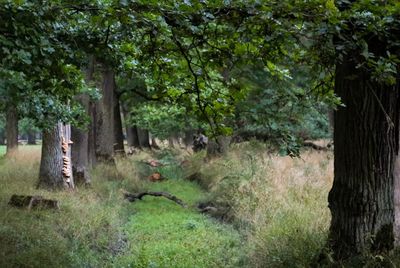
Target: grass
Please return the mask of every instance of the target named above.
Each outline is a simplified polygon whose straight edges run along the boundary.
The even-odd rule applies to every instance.
[[[6,152],[6,146],[2,145],[0,145],[0,156],[4,155]]]
[[[2,159],[0,171],[0,214],[0,267],[230,267],[237,266],[240,255],[240,241],[238,233],[229,226],[219,223],[212,219],[195,211],[194,204],[206,194],[194,183],[184,181],[180,178],[172,178],[173,168],[166,166],[161,169],[171,172],[169,181],[158,183],[151,183],[142,178],[141,172],[147,171],[138,161],[151,156],[145,153],[129,159],[118,161],[118,172],[123,175],[124,180],[117,180],[109,176],[110,172],[107,167],[101,166],[93,171],[93,186],[89,189],[80,188],[74,192],[52,192],[34,189],[37,178],[40,152],[37,147],[23,147],[13,159]],[[42,195],[46,197],[61,200],[61,210],[55,212],[43,210],[29,211],[10,207],[7,203],[12,194]],[[140,189],[165,190],[181,198],[190,205],[189,209],[184,209],[172,202],[163,198],[146,197],[142,200],[132,204],[122,199],[121,189],[136,191]]]
[[[92,171],[92,188],[80,188],[73,192],[52,192],[34,189],[38,174],[40,146],[24,147],[11,159],[0,158],[0,267],[314,267],[316,258],[325,248],[330,219],[327,197],[333,178],[333,157],[331,152],[303,151],[301,158],[294,159],[276,155],[265,145],[254,141],[233,146],[224,157],[204,161],[204,151],[193,155],[184,151],[164,150],[156,154],[145,151],[131,157],[117,159],[117,172],[108,166],[100,166]],[[56,212],[41,210],[29,211],[10,207],[6,204],[12,194],[40,195],[60,200],[62,209]],[[364,256],[360,259],[335,265],[338,267],[395,267],[400,264],[400,251],[388,256]],[[147,196],[133,204],[123,200],[122,190],[133,192],[144,190],[167,191],[188,203],[188,208],[184,208],[165,198]],[[223,211],[225,223],[198,212],[195,206],[200,202],[209,202]],[[150,183],[146,177],[157,171],[169,179],[158,183]],[[164,166],[151,168],[143,161],[157,158]],[[190,175],[198,173],[195,181],[184,180]],[[327,266],[335,266],[332,262]]]

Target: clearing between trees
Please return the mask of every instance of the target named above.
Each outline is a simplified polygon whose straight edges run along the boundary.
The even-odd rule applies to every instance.
[[[82,186],[71,192],[53,192],[35,188],[39,162],[39,146],[24,146],[14,158],[0,160],[0,178],[3,186],[0,191],[0,251],[0,267],[287,267],[294,264],[299,267],[308,267],[324,248],[330,220],[326,200],[332,181],[332,152],[303,152],[301,160],[271,154],[263,143],[251,142],[234,146],[225,156],[204,162],[204,152],[189,154],[185,151],[168,149],[155,152],[144,151],[129,157],[116,159],[118,174],[106,165],[101,165],[92,172],[92,185],[89,189]],[[60,201],[60,211],[16,209],[7,204],[12,194],[38,195]],[[189,206],[185,208],[166,198],[147,196],[132,203],[124,199],[123,192],[137,193],[141,191],[165,191],[181,199]],[[154,172],[158,172],[167,179],[160,182],[151,182],[147,177]],[[199,205],[214,207],[207,213],[200,213]],[[155,158],[160,165],[153,167],[145,163]]]

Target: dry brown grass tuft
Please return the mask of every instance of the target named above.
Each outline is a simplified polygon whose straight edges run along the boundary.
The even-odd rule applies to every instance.
[[[299,158],[284,157],[268,152],[263,144],[245,143],[232,148],[225,157],[212,160],[207,164],[202,166],[200,170],[203,175],[201,184],[206,185],[213,195],[216,202],[229,205],[235,225],[245,233],[248,243],[249,267],[308,267],[312,259],[324,247],[330,219],[330,214],[327,205],[327,196],[333,180],[333,156],[331,152],[304,151]]]

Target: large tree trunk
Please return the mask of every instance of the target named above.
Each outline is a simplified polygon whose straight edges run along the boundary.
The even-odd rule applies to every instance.
[[[6,153],[8,155],[12,155],[18,148],[18,115],[16,107],[14,105],[10,105],[7,109],[6,114],[6,138],[7,142]]]
[[[370,74],[361,68],[356,68],[356,64],[351,57],[337,64],[335,90],[346,106],[337,108],[334,118],[334,168],[335,172],[333,186],[329,194],[329,205],[332,216],[330,232],[330,242],[337,259],[343,259],[360,253],[364,251],[378,251],[391,249],[393,245],[393,234],[394,212],[393,197],[394,185],[393,174],[394,162],[398,151],[399,131],[399,88],[370,82]]]
[[[43,138],[41,159],[39,177],[38,187],[52,189],[74,189],[74,184],[71,164],[70,125],[65,125],[59,122],[55,127],[43,131]]]
[[[150,143],[149,135],[149,131],[147,130],[137,128],[138,135],[140,144],[140,147],[145,148],[151,148]]]
[[[125,155],[124,144],[124,139],[123,135],[122,122],[120,104],[118,96],[115,91],[114,94],[114,143],[114,149],[115,153],[122,156]]]
[[[115,76],[114,71],[107,66],[103,66],[102,75],[102,80],[101,91],[102,97],[100,101],[96,103],[96,159],[101,162],[114,163],[113,155],[114,151],[114,106],[113,106],[115,83]]]
[[[94,150],[92,155],[91,154],[89,139],[89,135],[92,134],[92,129],[94,120],[91,116],[91,107],[89,95],[82,94],[76,97],[76,98],[83,108],[86,114],[90,116],[90,124],[87,129],[82,129],[72,126],[71,131],[72,140],[74,143],[71,154],[72,154],[72,163],[73,173],[74,179],[76,184],[80,183],[81,184],[89,185],[91,181],[89,170],[94,160],[89,158],[94,158]],[[94,58],[90,57],[88,62],[88,66],[86,70],[85,79],[88,84],[93,81],[94,67]],[[90,137],[93,138],[92,144],[94,149],[94,135]]]

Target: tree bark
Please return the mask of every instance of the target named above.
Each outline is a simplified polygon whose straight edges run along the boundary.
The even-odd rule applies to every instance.
[[[7,139],[6,155],[12,155],[18,148],[18,115],[16,107],[14,105],[10,105],[7,109],[6,114],[6,141]]]
[[[38,144],[36,142],[36,135],[35,131],[31,130],[29,130],[27,136],[28,136],[27,143],[29,145],[34,145]]]
[[[125,156],[124,142],[121,113],[120,104],[118,96],[115,91],[114,94],[114,112],[113,110],[114,118],[114,149],[115,153],[121,156]]]
[[[132,147],[140,149],[140,144],[138,130],[136,126],[131,126],[128,124],[126,124],[126,128],[127,142],[128,147]],[[126,122],[129,116],[128,115],[128,109],[126,106],[122,105],[123,114]]]
[[[395,162],[394,173],[394,210],[395,215],[394,230],[395,242],[395,246],[400,246],[400,154],[398,154],[398,155]]]
[[[344,259],[366,251],[376,252],[392,249],[394,237],[393,233],[394,215],[393,194],[394,189],[393,170],[396,156],[398,151],[399,133],[399,86],[386,86],[370,81],[370,74],[360,68],[356,68],[355,58],[348,58],[337,64],[336,71],[335,92],[347,107],[339,107],[334,116],[334,168],[335,172],[333,186],[329,194],[329,205],[332,216],[330,232],[329,236],[331,245],[337,259]]]
[[[71,153],[72,157],[72,169],[74,178],[76,184],[82,184],[89,185],[91,182],[89,171],[90,167],[89,158],[89,129],[82,129],[73,126],[71,129],[71,138],[74,143],[72,147]],[[81,95],[76,98],[83,107],[88,114],[89,112],[89,97],[86,95]]]
[[[41,160],[40,166],[38,188],[56,189],[73,189],[74,185],[71,162],[70,130],[70,126],[58,123],[54,128],[43,131],[43,136]]]
[[[102,97],[100,101],[96,103],[96,129],[95,133],[96,137],[96,160],[101,162],[110,163],[114,163],[113,155],[114,151],[114,103],[115,76],[114,71],[107,66],[103,66],[102,75],[102,80],[101,91]]]
[[[137,128],[137,129],[140,145],[141,148],[151,148],[150,144],[149,135],[149,131],[147,130]]]
[[[93,144],[94,149],[94,142],[91,143],[89,141],[89,137],[91,133],[92,129],[92,125],[93,119],[91,116],[91,105],[89,96],[85,94],[82,94],[76,97],[77,101],[81,104],[86,113],[90,118],[90,122],[88,128],[84,129],[72,126],[71,129],[71,137],[74,144],[71,151],[72,159],[72,167],[74,179],[76,184],[83,184],[88,185],[91,183],[91,179],[89,171],[94,160],[89,158],[95,158],[94,154],[91,156],[90,144]],[[85,74],[85,80],[87,84],[91,83],[93,81],[94,67],[95,64],[94,57],[90,56],[88,61],[88,65]],[[94,136],[90,136],[92,137],[94,141]]]

